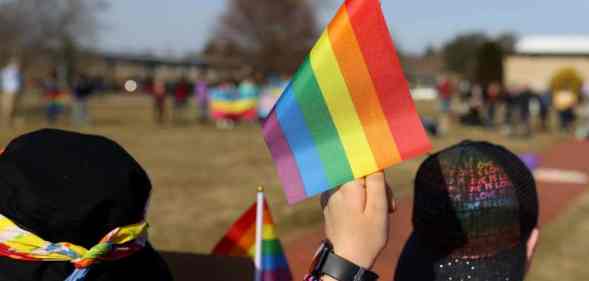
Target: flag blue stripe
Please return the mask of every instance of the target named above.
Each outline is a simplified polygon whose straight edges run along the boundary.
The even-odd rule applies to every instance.
[[[278,269],[286,269],[288,268],[288,264],[284,255],[280,254],[281,255],[271,255],[263,256],[262,259],[262,271],[274,271]]]
[[[281,102],[277,104],[276,113],[279,124],[282,129],[296,161],[302,178],[306,195],[315,195],[329,188],[328,179],[315,143],[311,133],[305,122],[304,115],[297,102],[293,90],[292,84],[289,85],[283,94]]]
[[[222,90],[212,90],[210,93],[210,98],[214,100],[225,101],[230,101],[251,100],[257,100],[258,96],[257,95],[249,94],[243,95],[237,92],[226,91]]]

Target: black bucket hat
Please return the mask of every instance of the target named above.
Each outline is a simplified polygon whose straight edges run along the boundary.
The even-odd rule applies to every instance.
[[[399,260],[395,280],[400,281],[522,281],[525,275],[527,252],[527,241],[538,222],[538,197],[532,173],[518,157],[503,147],[484,142],[465,141],[431,156],[422,163],[416,175],[413,217],[414,231],[407,242]]]
[[[8,218],[20,228],[32,233],[47,241],[56,242],[69,242],[89,249],[95,245],[107,234],[115,228],[129,225],[143,221],[151,189],[150,179],[140,165],[120,146],[107,138],[58,130],[45,129],[24,135],[13,140],[0,156],[0,214]],[[144,248],[125,258],[98,263],[92,266],[85,279],[86,281],[147,280],[173,280],[166,264],[148,242]],[[21,261],[0,255],[0,281],[62,281],[73,272],[74,266],[67,262],[33,261]]]

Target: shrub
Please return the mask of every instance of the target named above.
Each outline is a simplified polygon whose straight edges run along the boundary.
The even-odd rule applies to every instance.
[[[556,73],[551,80],[550,87],[553,92],[564,90],[568,90],[580,95],[583,85],[583,78],[579,74],[574,68],[563,68]]]

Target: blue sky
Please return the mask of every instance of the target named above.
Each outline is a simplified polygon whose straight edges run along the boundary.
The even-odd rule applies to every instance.
[[[413,52],[420,52],[430,44],[438,45],[460,32],[473,31],[483,31],[493,34],[505,31],[513,31],[520,35],[553,34],[580,34],[589,35],[589,25],[585,22],[589,15],[589,0],[500,0],[486,1],[448,0],[444,1],[430,0],[382,0],[384,11],[396,41],[404,49]],[[186,52],[199,50],[214,30],[217,17],[223,12],[227,0],[109,0],[111,8],[102,14],[103,26],[99,34],[99,46],[106,50],[138,52],[150,51],[162,54],[180,55]],[[314,0],[318,1],[332,1],[327,5],[321,5],[320,15],[326,22],[336,11],[338,6],[344,0]]]

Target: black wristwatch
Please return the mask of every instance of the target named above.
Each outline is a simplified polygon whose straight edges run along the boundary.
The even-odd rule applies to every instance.
[[[332,244],[327,240],[323,241],[323,242],[315,255],[309,273],[313,276],[319,278],[325,275],[329,276],[339,281],[375,281],[380,277],[375,273],[367,269],[361,267],[343,258],[338,256],[334,253]]]

